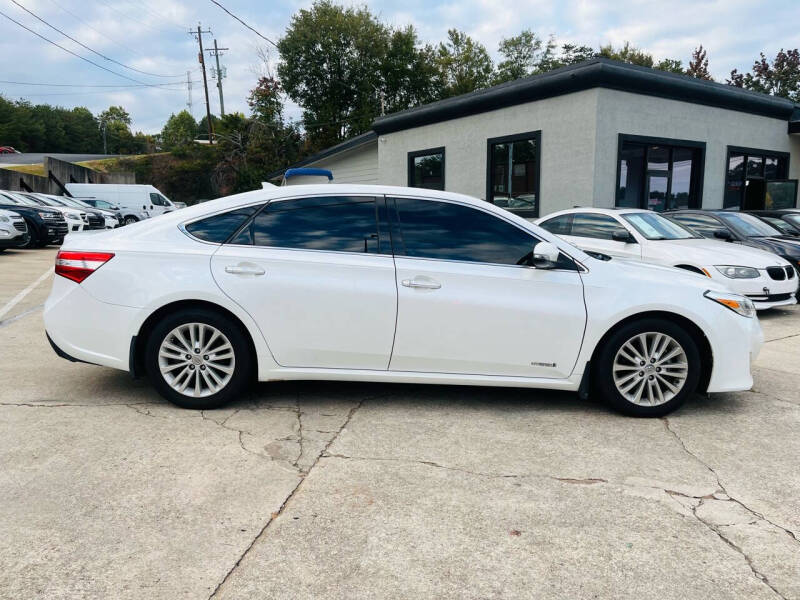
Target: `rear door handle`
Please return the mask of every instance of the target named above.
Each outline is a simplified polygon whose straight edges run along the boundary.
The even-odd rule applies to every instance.
[[[225,272],[230,274],[241,275],[246,275],[261,276],[265,274],[265,269],[256,266],[236,265],[231,265],[225,267]]]
[[[438,289],[442,288],[441,283],[431,279],[424,280],[416,279],[411,280],[409,279],[405,279],[400,282],[405,287],[423,289]]]

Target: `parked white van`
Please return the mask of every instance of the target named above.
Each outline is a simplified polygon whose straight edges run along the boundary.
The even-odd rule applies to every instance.
[[[74,198],[103,200],[119,207],[125,225],[147,218],[176,210],[178,208],[154,186],[142,184],[102,184],[68,183],[64,186]]]

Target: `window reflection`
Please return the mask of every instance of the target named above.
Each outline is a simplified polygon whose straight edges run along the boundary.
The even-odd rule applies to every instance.
[[[426,151],[409,154],[409,186],[412,187],[441,190],[444,190],[444,149],[438,149],[434,151]]]
[[[489,184],[490,192],[489,201],[497,205],[511,210],[523,211],[527,214],[538,215],[538,136],[528,137],[490,143],[489,153],[491,162],[489,170],[491,180]]]

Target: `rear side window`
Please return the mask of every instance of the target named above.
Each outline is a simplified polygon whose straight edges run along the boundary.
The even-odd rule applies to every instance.
[[[718,220],[711,216],[692,214],[677,214],[668,216],[671,218],[701,235],[708,238],[713,238],[716,230],[726,228]]]
[[[559,216],[547,220],[539,224],[544,229],[556,235],[570,235],[572,223],[572,214],[567,214]]]
[[[578,213],[573,215],[573,219],[571,233],[572,236],[611,240],[613,231],[625,228],[612,217],[606,215],[591,213]]]
[[[195,237],[201,240],[214,243],[224,243],[232,235],[261,207],[259,205],[246,207],[225,213],[215,215],[189,224],[185,226],[186,231]]]
[[[404,249],[406,256],[510,265],[529,264],[533,247],[538,240],[523,230],[495,216],[467,206],[436,201],[398,198],[396,202]]]
[[[319,197],[276,202],[270,204],[242,231],[231,242],[235,244],[249,244],[268,247],[360,253],[381,253],[381,241],[376,212],[376,199],[369,197]],[[388,236],[383,242],[385,253],[390,251]]]

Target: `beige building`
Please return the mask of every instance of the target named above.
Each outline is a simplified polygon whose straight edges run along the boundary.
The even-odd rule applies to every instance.
[[[800,106],[790,101],[729,86],[604,59],[597,59],[382,117],[373,124],[373,130],[293,165],[330,169],[337,183],[371,183],[441,189],[468,194],[492,202],[530,218],[573,206],[630,206],[663,210],[671,208],[730,208],[795,207],[797,202],[797,180],[800,175]]]

